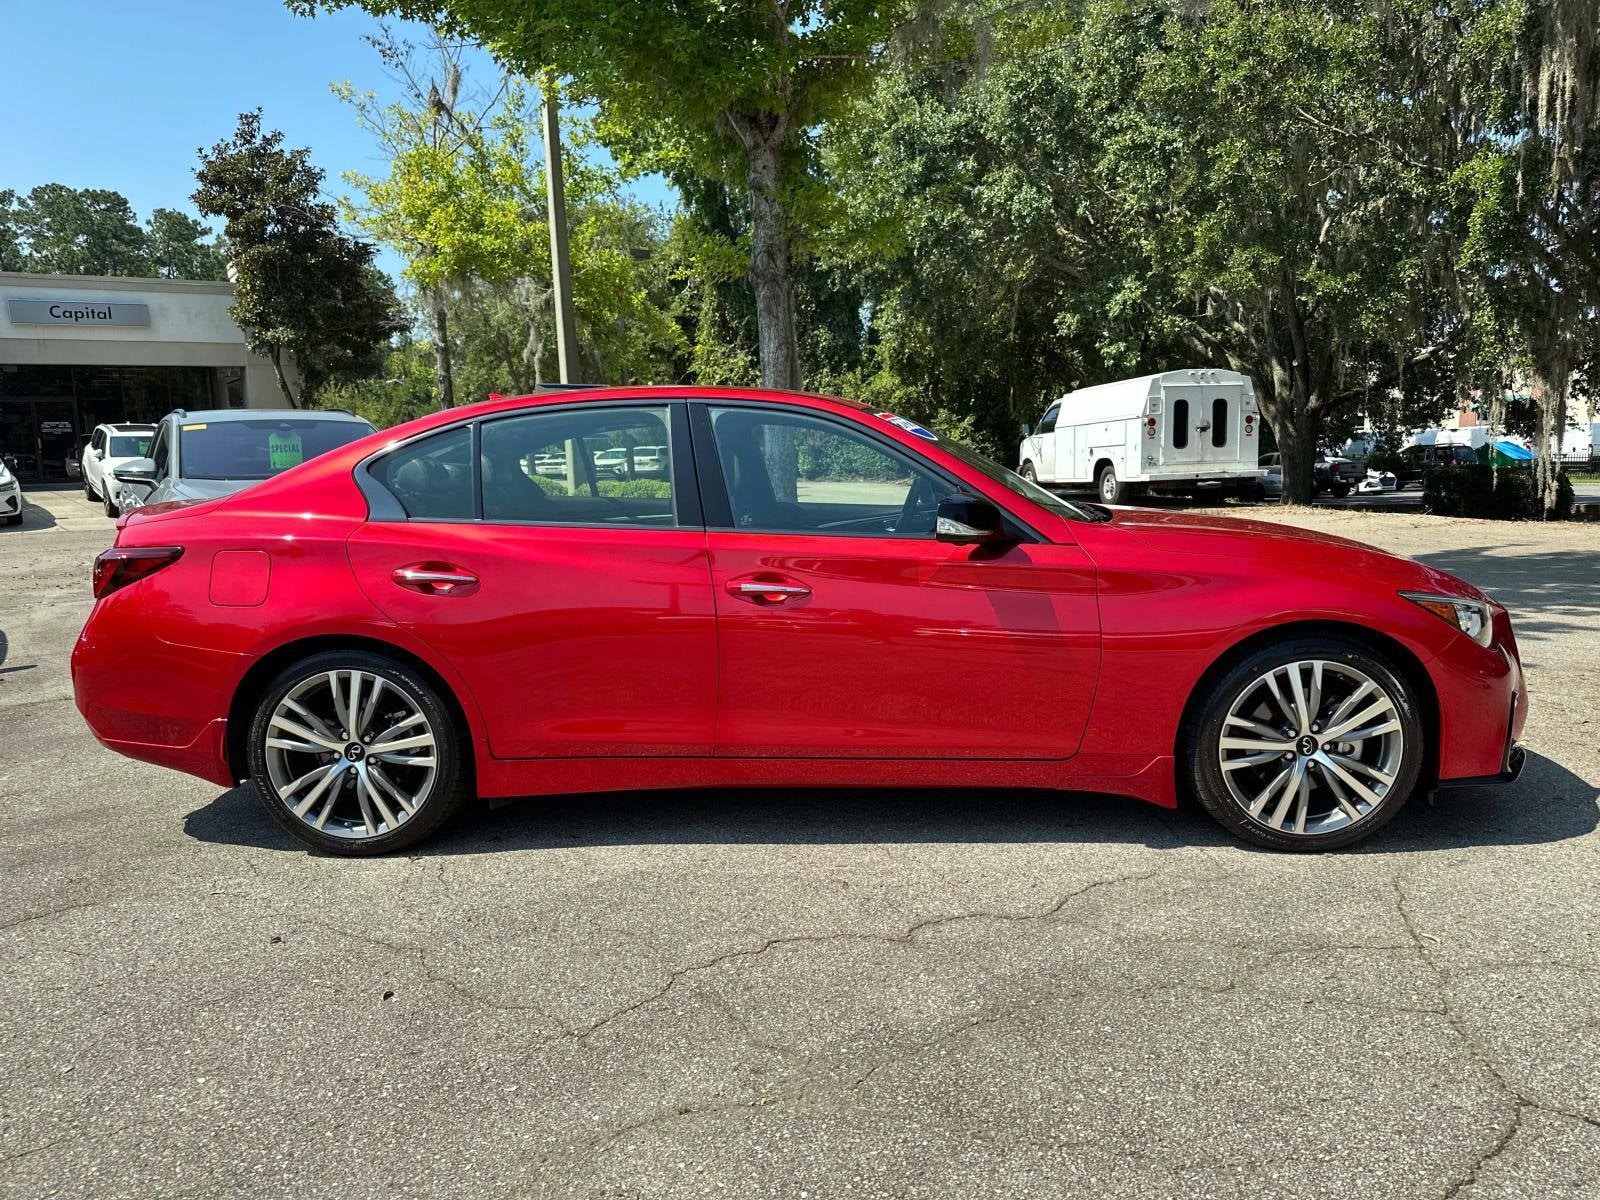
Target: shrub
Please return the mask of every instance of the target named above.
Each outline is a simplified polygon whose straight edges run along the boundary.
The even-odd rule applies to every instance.
[[[1430,471],[1425,480],[1424,505],[1434,515],[1503,520],[1524,520],[1548,517],[1565,518],[1571,516],[1574,488],[1564,471],[1558,477],[1556,502],[1553,509],[1545,511],[1536,490],[1533,470],[1527,467],[1494,469],[1485,463]]]
[[[672,495],[671,485],[668,481],[656,479],[602,479],[597,482],[601,496],[620,498],[639,498],[670,499]]]

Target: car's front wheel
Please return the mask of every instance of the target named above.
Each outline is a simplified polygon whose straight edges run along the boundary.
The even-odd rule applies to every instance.
[[[1037,475],[1035,467],[1031,461],[1026,461],[1021,464],[1019,475],[1025,480],[1031,483],[1037,483]]]
[[[315,848],[343,855],[382,854],[417,842],[435,830],[459,808],[466,797],[470,774],[455,721],[433,685],[408,666],[378,654],[353,651],[315,654],[286,669],[269,685],[256,707],[248,737],[248,763],[252,785],[268,812],[291,834]]]
[[[1389,821],[1407,801],[1416,784],[1424,754],[1424,728],[1415,691],[1382,655],[1358,643],[1333,637],[1295,638],[1258,650],[1216,680],[1201,699],[1187,735],[1186,758],[1192,788],[1203,807],[1226,828],[1259,845],[1284,850],[1327,850],[1361,840]]]
[[[108,488],[104,494],[103,503],[104,514],[109,518],[117,518],[120,514],[120,509],[113,499],[110,491]]]

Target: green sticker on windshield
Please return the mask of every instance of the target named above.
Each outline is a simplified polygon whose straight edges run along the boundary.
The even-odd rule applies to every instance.
[[[301,437],[296,433],[272,433],[269,437],[269,467],[274,471],[284,470],[298,465],[304,461]]]

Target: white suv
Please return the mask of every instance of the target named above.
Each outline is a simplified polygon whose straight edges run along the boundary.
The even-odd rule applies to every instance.
[[[117,517],[120,511],[116,498],[118,484],[113,473],[119,466],[147,456],[156,430],[155,425],[118,423],[97,425],[82,451],[81,476],[86,498],[102,502],[107,517]]]

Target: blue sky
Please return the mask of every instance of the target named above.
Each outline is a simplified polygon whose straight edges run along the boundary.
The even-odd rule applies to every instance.
[[[281,129],[291,146],[308,146],[333,195],[346,191],[339,175],[346,169],[381,175],[383,160],[350,111],[328,89],[338,79],[388,97],[394,89],[363,35],[377,31],[376,20],[350,9],[309,19],[293,16],[278,0],[0,0],[0,40],[4,40],[6,118],[0,140],[0,187],[22,191],[47,182],[110,188],[125,194],[142,220],[157,206],[194,212],[190,197],[197,151],[231,135],[238,112],[261,107],[267,127]],[[670,203],[669,189],[658,179],[636,185],[635,194],[652,203]],[[467,80],[492,84],[495,68],[485,55]],[[394,22],[395,30],[415,41],[426,35],[423,28]],[[394,275],[402,264],[387,252],[381,264]]]

